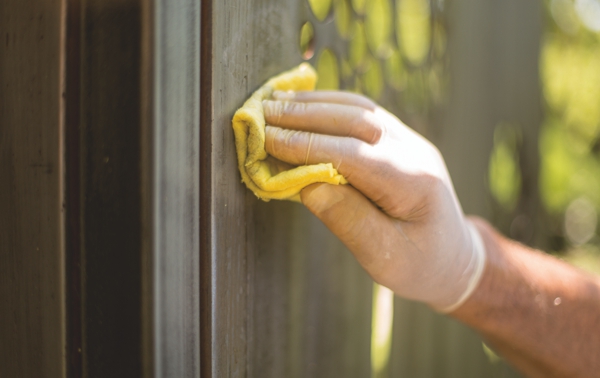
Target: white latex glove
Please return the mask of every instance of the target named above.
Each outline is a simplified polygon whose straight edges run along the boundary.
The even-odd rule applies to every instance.
[[[464,216],[441,154],[431,143],[405,125],[394,116],[365,97],[347,92],[275,92],[273,101],[264,101],[263,106],[267,123],[266,134],[266,149],[269,154],[294,165],[332,163],[351,185],[336,186],[325,184],[315,184],[304,189],[301,194],[302,201],[353,253],[359,262],[376,282],[391,289],[399,296],[424,302],[440,312],[451,312],[465,301],[478,284],[485,264],[485,251],[477,230]]]

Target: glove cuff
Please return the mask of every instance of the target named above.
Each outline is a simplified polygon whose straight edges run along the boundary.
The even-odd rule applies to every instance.
[[[471,295],[474,292],[482,278],[486,261],[486,252],[484,243],[479,232],[472,222],[466,219],[466,225],[470,235],[472,247],[472,256],[470,265],[473,266],[472,270],[472,274],[470,278],[465,291],[461,294],[456,302],[450,305],[440,309],[435,309],[441,313],[448,313],[452,312],[461,306]]]

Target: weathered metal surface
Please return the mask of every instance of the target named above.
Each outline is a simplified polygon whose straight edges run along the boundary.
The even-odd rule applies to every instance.
[[[62,146],[61,137],[63,77],[61,56],[63,31],[62,26],[63,15],[60,3],[52,1],[29,1],[8,0],[0,2],[0,265],[0,377],[62,377],[65,373],[65,359],[63,273],[63,247]]]
[[[300,63],[299,31],[308,14],[307,4],[302,1],[273,2],[260,0],[246,1],[204,1],[202,41],[202,154],[203,158],[201,215],[202,249],[201,271],[202,279],[202,372],[204,377],[232,377],[331,376],[364,377],[370,374],[370,334],[371,282],[352,257],[318,221],[298,204],[278,202],[262,203],[240,183],[230,122],[234,112],[252,92],[271,76]]]
[[[254,213],[255,233],[251,244],[253,279],[250,283],[251,296],[249,340],[249,375],[255,377],[328,377],[332,376],[361,377],[370,375],[371,300],[372,282],[343,245],[317,220],[300,205],[271,202],[267,204],[258,203]]]
[[[150,10],[152,20],[148,20],[149,24],[150,42],[146,57],[149,61],[148,122],[143,123],[148,130],[145,158],[143,162],[148,173],[148,182],[143,189],[149,201],[147,215],[145,219],[148,232],[144,237],[150,262],[146,272],[148,285],[145,290],[149,300],[146,316],[152,319],[147,330],[149,335],[143,343],[152,345],[153,349],[146,357],[148,363],[154,365],[147,367],[146,376],[165,377],[200,377],[199,282],[199,143],[200,103],[200,2],[193,0],[155,0]]]

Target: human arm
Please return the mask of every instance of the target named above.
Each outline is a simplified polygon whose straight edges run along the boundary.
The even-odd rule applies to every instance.
[[[301,192],[301,200],[346,245],[374,280],[406,298],[422,301],[441,311],[449,311],[461,303],[479,278],[483,267],[484,257],[480,248],[473,248],[473,227],[465,220],[440,153],[431,143],[403,124],[394,116],[364,97],[346,92],[300,92],[294,95],[294,101],[263,101],[267,125],[279,125],[285,128],[267,126],[265,149],[274,157],[295,165],[330,163],[352,184],[347,186],[316,185]],[[279,99],[288,94],[275,92],[274,96]]]
[[[350,182],[351,186],[312,185],[301,193],[302,201],[351,251],[376,282],[388,287],[400,296],[424,302],[439,311],[448,312],[481,332],[516,366],[531,375],[545,376],[578,368],[592,376],[595,362],[593,353],[600,348],[600,341],[587,333],[583,347],[589,350],[575,356],[549,344],[580,336],[586,324],[591,334],[598,323],[598,294],[596,281],[544,255],[535,255],[506,243],[478,221],[470,222],[464,217],[442,158],[436,148],[393,116],[363,97],[337,92],[315,92],[294,94],[275,94],[277,101],[264,103],[267,124],[283,127],[267,127],[266,149],[271,155],[293,164],[332,163]],[[564,312],[566,316],[548,315],[544,318],[532,308],[530,279],[540,283],[540,299],[560,293],[570,301],[572,296],[584,304],[585,314]],[[478,235],[483,236],[487,252],[487,265],[476,242]],[[477,274],[483,266],[487,267],[482,276]],[[527,266],[529,270],[522,268],[521,255]],[[545,330],[554,326],[564,330]],[[568,284],[577,283],[569,292]],[[478,231],[474,237],[472,223]]]
[[[473,219],[484,241],[488,257],[485,271],[478,287],[464,304],[450,315],[480,332],[496,350],[527,376],[536,377],[596,377],[600,371],[600,280],[542,252],[533,250],[502,236],[483,220]]]

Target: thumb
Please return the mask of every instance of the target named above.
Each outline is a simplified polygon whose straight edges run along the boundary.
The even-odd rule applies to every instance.
[[[389,252],[391,244],[390,236],[396,234],[392,220],[356,189],[349,185],[314,184],[305,188],[301,193],[301,199],[304,205],[328,227],[350,250],[355,256],[358,261],[374,280],[385,285],[390,275]]]

